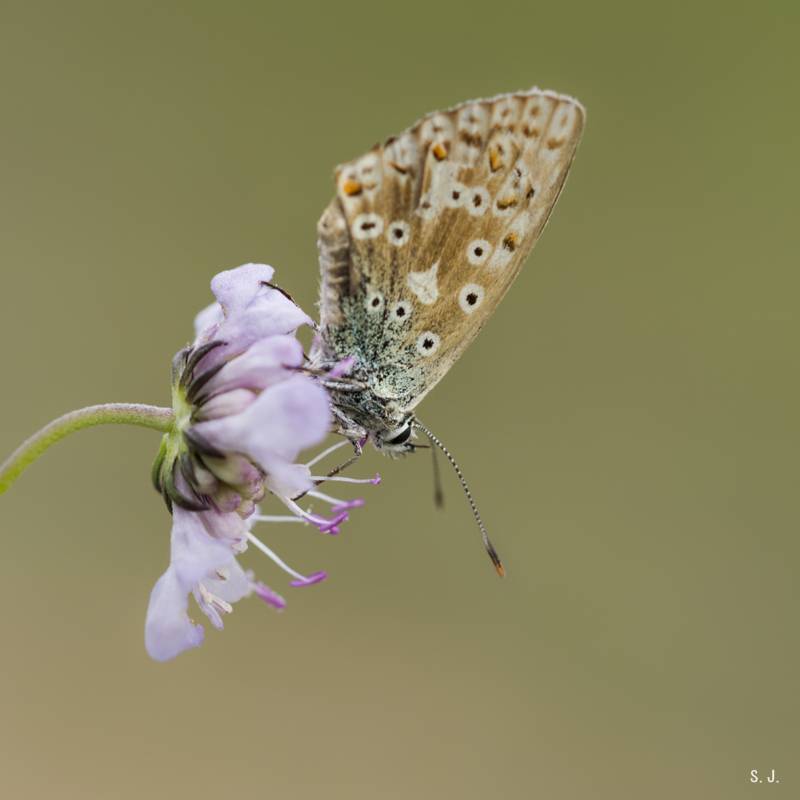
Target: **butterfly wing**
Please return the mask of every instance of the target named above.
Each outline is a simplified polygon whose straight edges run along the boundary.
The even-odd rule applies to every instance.
[[[576,100],[550,92],[535,90],[468,102],[447,111],[430,114],[410,128],[336,170],[337,194],[319,220],[318,239],[322,277],[320,299],[322,344],[329,359],[352,355],[367,368],[371,391],[405,409],[412,409],[462,354],[504,296],[541,233],[563,187],[584,126],[585,111]]]

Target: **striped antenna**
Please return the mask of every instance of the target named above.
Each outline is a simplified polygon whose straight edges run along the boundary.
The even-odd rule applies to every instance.
[[[470,505],[473,515],[480,530],[484,547],[500,577],[505,577],[505,570],[500,558],[491,541],[471,492],[460,468],[452,455],[440,439],[418,420],[414,419],[412,424],[424,433],[433,445],[443,453],[453,468]]]

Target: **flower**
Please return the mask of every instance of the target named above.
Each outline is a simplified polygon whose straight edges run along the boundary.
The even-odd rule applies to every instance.
[[[380,481],[311,475],[311,467],[347,442],[342,440],[306,463],[296,463],[300,451],[321,443],[332,428],[328,394],[315,375],[304,368],[303,348],[294,335],[299,326],[313,322],[289,297],[270,283],[274,270],[267,265],[249,264],[218,274],[210,284],[217,301],[196,316],[196,340],[173,359],[173,428],[164,435],[152,477],[173,515],[170,565],[152,590],[145,627],[145,648],[154,659],[165,660],[202,643],[204,630],[187,616],[190,593],[215,628],[223,628],[222,618],[240,598],[254,594],[278,610],[287,605],[282,597],[242,568],[236,559],[251,543],[292,576],[292,586],[307,586],[325,579],[324,571],[305,576],[289,567],[251,531],[256,522],[298,522],[315,525],[321,533],[336,534],[351,508],[363,505],[363,499],[340,500],[318,491],[317,484],[326,479],[357,483]],[[291,511],[291,515],[266,516],[259,513],[257,505],[270,492]],[[296,500],[304,494],[332,505],[330,518],[303,509]],[[350,370],[348,363],[336,366],[336,378]]]

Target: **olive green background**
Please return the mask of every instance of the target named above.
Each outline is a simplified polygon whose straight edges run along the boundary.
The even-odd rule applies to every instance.
[[[168,562],[169,517],[148,482],[158,435],[137,429],[92,430],[60,444],[0,500],[0,796],[12,798],[510,798],[734,798],[798,796],[798,373],[797,4],[535,3],[31,3],[0,6],[0,339],[3,349],[0,448],[4,454],[47,419],[72,408],[102,401],[168,402],[169,358],[189,337],[193,314],[209,301],[208,281],[216,271],[255,259],[277,266],[277,280],[311,310],[316,290],[315,221],[332,193],[331,168],[439,106],[536,84],[576,95],[588,108],[588,127],[564,195],[538,248],[493,321],[420,412],[459,457],[510,572],[505,582],[494,576],[453,475],[446,473],[447,509],[434,510],[428,455],[392,462],[372,452],[356,472],[382,471],[384,481],[337,539],[292,526],[262,529],[261,534],[298,568],[330,570],[327,584],[287,593],[291,605],[283,615],[246,600],[202,648],[166,665],[148,661],[141,637],[149,590]],[[278,588],[284,576],[253,552],[246,562]],[[781,784],[752,786],[749,771],[775,768]]]

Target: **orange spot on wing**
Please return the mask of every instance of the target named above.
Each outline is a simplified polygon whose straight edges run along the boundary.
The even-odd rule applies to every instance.
[[[448,156],[448,152],[445,146],[441,143],[437,142],[438,143],[434,144],[431,150],[436,160],[440,161],[444,160]]]
[[[511,197],[499,198],[496,202],[497,207],[501,210],[516,206],[518,203],[518,199],[512,196]]]
[[[342,189],[347,196],[354,196],[359,195],[363,189],[362,185],[358,180],[348,179],[343,182]]]
[[[510,233],[504,238],[502,243],[504,248],[512,253],[516,248],[518,241],[518,236],[514,232]]]
[[[563,139],[550,138],[547,141],[546,145],[549,150],[553,150],[558,148],[563,145],[565,140]]]
[[[489,159],[491,171],[495,172],[500,169],[503,165],[503,160],[501,154],[497,148],[492,148],[489,153]]]

